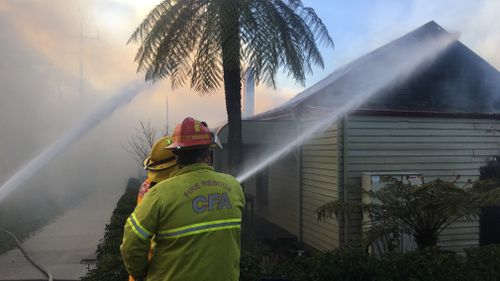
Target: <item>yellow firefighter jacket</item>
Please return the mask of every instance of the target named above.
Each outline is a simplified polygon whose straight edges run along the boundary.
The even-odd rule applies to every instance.
[[[147,281],[163,280],[202,281],[206,280],[235,281],[239,279],[240,237],[242,212],[244,204],[244,195],[240,184],[230,175],[215,172],[209,165],[198,163],[183,168],[173,173],[170,179],[161,182],[148,192],[126,223],[121,250],[125,265],[130,274],[136,278],[146,276]],[[151,261],[147,259],[150,240],[153,236],[156,244]]]
[[[137,205],[139,205],[146,194],[152,188],[159,182],[166,179],[170,177],[170,174],[178,167],[174,165],[174,167],[167,169],[155,171],[148,171],[148,176],[145,180],[140,187],[137,198]],[[155,245],[154,240],[152,239],[149,253],[148,258],[151,259]],[[131,276],[129,276],[129,281],[134,281],[135,279]]]
[[[148,176],[144,182],[142,184],[139,190],[137,198],[137,205],[139,205],[147,192],[157,184],[157,183],[169,178],[173,171],[174,172],[177,168],[178,170],[177,166],[175,166],[170,168],[162,170],[154,171],[148,171]]]

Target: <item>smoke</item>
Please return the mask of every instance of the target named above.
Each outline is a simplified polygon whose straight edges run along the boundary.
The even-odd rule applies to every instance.
[[[497,12],[500,11],[500,1],[490,0],[479,0],[475,1],[463,0],[446,0],[438,1],[416,0],[411,0],[399,3],[400,7],[389,1],[385,2],[373,3],[377,9],[370,11],[370,16],[365,24],[370,34],[373,34],[369,40],[374,42],[367,42],[368,45],[376,46],[384,43],[389,39],[404,33],[418,26],[427,21],[434,20],[448,30],[461,32],[461,40],[475,52],[485,59],[498,69],[500,69],[500,53],[497,51],[500,44],[500,36],[495,27],[500,25],[500,19]]]
[[[0,206],[0,226],[13,230],[18,229],[25,235],[79,204],[93,200],[92,206],[102,214],[84,213],[80,215],[106,220],[123,191],[129,177],[137,177],[144,170],[123,147],[127,145],[129,137],[134,134],[139,120],[148,121],[160,131],[164,130],[166,121],[165,96],[169,96],[169,127],[172,128],[186,116],[194,116],[215,125],[216,121],[225,119],[224,96],[220,94],[201,97],[187,89],[171,90],[169,81],[158,82],[147,94],[136,97],[132,103],[124,105],[98,125],[99,119],[113,110],[102,106],[109,101],[131,81],[143,80],[142,74],[136,74],[136,65],[133,60],[137,46],[125,44],[127,38],[145,15],[130,7],[144,6],[142,12],[147,13],[146,2],[154,5],[153,1],[134,1],[97,0],[81,1],[52,0],[48,6],[44,1],[32,0],[1,0],[0,5],[0,98],[0,186],[1,199]],[[124,93],[120,98],[125,102],[129,99]]]
[[[96,110],[128,82],[143,78],[135,73],[136,66],[133,60],[137,46],[125,44],[127,38],[156,1],[124,1],[104,0],[76,1],[54,0],[49,5],[42,1],[30,0],[22,1],[0,0],[0,113],[0,183],[5,182],[32,159],[81,121],[82,117]],[[130,176],[136,176],[140,168],[124,148],[140,120],[151,120],[152,125],[162,131],[166,124],[165,96],[169,95],[169,127],[172,128],[186,116],[195,116],[211,124],[225,119],[224,96],[220,94],[201,97],[185,89],[171,91],[168,80],[157,84],[150,94],[142,95],[77,141],[65,152],[48,165],[44,165],[38,174],[21,186],[11,197],[18,197],[20,204],[34,190],[49,197],[65,198],[69,196],[75,197],[89,190],[117,188],[113,192],[120,194],[119,190]],[[83,77],[84,93],[79,89]]]
[[[36,165],[28,166],[28,162],[82,120],[82,116],[94,111],[111,96],[117,92],[113,89],[98,89],[85,78],[85,91],[82,98],[80,91],[80,79],[79,74],[60,67],[57,62],[27,41],[24,35],[2,10],[0,14],[0,109],[0,184],[4,183],[17,172],[24,169],[23,173],[9,182],[9,191],[18,186],[11,194],[3,186],[0,190],[2,201],[0,205],[0,224],[5,226],[6,218],[13,217],[19,219],[23,215],[28,215],[32,220],[34,215],[44,214],[46,209],[55,210],[51,215],[56,215],[65,207],[75,206],[86,195],[101,190],[108,194],[107,199],[112,201],[102,202],[112,208],[115,200],[120,196],[129,177],[136,176],[139,169],[131,157],[122,148],[137,123],[140,110],[132,106],[127,106],[86,135],[81,134],[65,141],[68,150],[57,157],[55,149],[43,159],[55,158],[52,162],[40,162]],[[69,66],[73,62],[78,65],[78,53],[69,55],[63,54]],[[124,78],[131,80],[129,75]],[[23,211],[29,208],[29,212]]]
[[[29,179],[56,157],[64,152],[92,129],[99,124],[116,110],[133,99],[137,94],[141,92],[140,85],[143,82],[136,82],[119,91],[118,95],[107,102],[97,110],[93,112],[79,124],[69,130],[62,136],[44,150],[37,156],[31,160],[4,183],[0,187],[0,203],[6,197],[15,189],[24,183],[25,180]]]
[[[419,38],[419,43],[410,42],[403,48],[395,49],[387,56],[366,57],[363,65],[351,69],[354,73],[343,81],[337,78],[338,73],[342,73],[342,69],[300,94],[297,98],[303,100],[310,97],[314,93],[323,93],[318,103],[333,108],[332,112],[325,112],[320,119],[303,126],[300,132],[293,139],[285,138],[286,142],[273,145],[258,154],[262,156],[254,163],[246,165],[243,172],[237,176],[237,181],[242,182],[280,158],[318,133],[326,129],[351,111],[366,103],[370,99],[374,98],[377,94],[401,84],[411,77],[416,75],[434,62],[443,51],[449,47],[451,43],[456,42],[457,37],[443,32],[440,36],[430,36],[426,38]],[[340,84],[339,88],[329,87],[332,80]]]

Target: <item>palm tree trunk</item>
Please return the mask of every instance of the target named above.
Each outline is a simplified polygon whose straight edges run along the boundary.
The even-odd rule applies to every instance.
[[[240,70],[228,69],[224,68],[225,93],[226,103],[226,108],[228,116],[228,128],[229,130],[228,135],[229,165],[230,171],[234,176],[239,172],[241,161],[242,152],[241,147],[242,147],[241,118],[241,91]]]
[[[439,234],[434,231],[429,230],[425,231],[421,231],[418,234],[414,235],[415,241],[417,245],[417,248],[420,250],[424,249],[428,247],[433,247],[437,246],[438,240],[438,235]]]
[[[222,27],[223,28],[222,48],[222,59],[226,107],[228,118],[228,142],[229,158],[228,160],[230,172],[235,175],[240,171],[242,156],[241,100],[241,82],[240,51],[239,21],[238,17],[227,17]],[[238,13],[237,0],[228,4],[224,5],[223,9],[231,9],[231,13]]]

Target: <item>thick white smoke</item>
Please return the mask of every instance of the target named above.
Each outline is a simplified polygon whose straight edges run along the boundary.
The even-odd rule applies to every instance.
[[[31,160],[0,186],[0,202],[7,197],[10,193],[29,179],[56,157],[67,150],[70,146],[74,144],[83,136],[108,117],[116,110],[129,102],[137,95],[148,87],[148,85],[144,86],[144,82],[134,81],[119,91],[119,94],[112,98],[92,113],[79,124],[68,131],[44,150],[37,156]]]

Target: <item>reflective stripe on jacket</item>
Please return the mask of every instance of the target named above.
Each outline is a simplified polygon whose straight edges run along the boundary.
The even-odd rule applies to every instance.
[[[146,194],[141,203],[127,220],[121,249],[124,262],[131,275],[135,277],[141,277],[147,275],[147,280],[200,280],[222,280],[235,281],[239,279],[240,237],[242,212],[244,204],[244,198],[241,186],[233,176],[215,172],[209,165],[199,163],[187,166],[173,173],[171,178],[158,184]],[[146,261],[150,240],[153,236],[156,246],[150,262]]]

